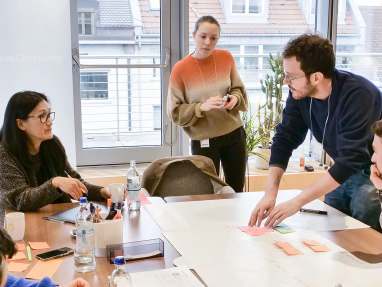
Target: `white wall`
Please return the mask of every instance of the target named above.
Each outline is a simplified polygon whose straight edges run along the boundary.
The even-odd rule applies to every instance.
[[[74,165],[76,161],[74,122],[73,93],[71,50],[70,5],[69,0],[1,0],[0,7],[0,125],[2,125],[5,107],[11,95],[19,90],[34,90],[46,94],[51,101],[52,107],[56,112],[56,120],[54,124],[54,132],[62,141],[66,149],[70,162]]]

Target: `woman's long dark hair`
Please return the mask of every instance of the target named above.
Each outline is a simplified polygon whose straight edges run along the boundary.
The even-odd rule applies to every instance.
[[[15,94],[11,97],[7,105],[4,116],[3,126],[0,132],[0,141],[6,150],[13,155],[26,171],[28,173],[29,181],[31,181],[32,174],[38,172],[33,170],[33,164],[27,145],[28,139],[26,133],[18,128],[16,121],[16,119],[26,120],[29,115],[38,104],[43,101],[49,102],[45,95],[34,91],[23,91]],[[56,176],[65,176],[66,153],[58,138],[54,136],[54,137],[41,143],[39,153],[41,161],[40,173],[45,181]]]

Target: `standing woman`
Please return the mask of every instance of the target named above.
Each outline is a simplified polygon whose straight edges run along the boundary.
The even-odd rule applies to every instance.
[[[233,57],[228,51],[215,48],[220,35],[220,26],[217,20],[211,16],[203,16],[197,20],[193,34],[193,38],[195,42],[195,51],[178,62],[173,68],[170,79],[167,108],[168,114],[174,123],[182,127],[191,139],[192,154],[206,156],[212,159],[218,174],[221,161],[226,181],[236,192],[243,192],[246,161],[245,134],[239,111],[247,111],[247,99],[245,89],[237,71]]]
[[[83,181],[78,173],[72,169],[68,162],[64,147],[56,136],[52,132],[52,123],[55,117],[55,113],[51,111],[50,105],[46,96],[37,92],[23,91],[12,96],[7,105],[5,112],[3,126],[0,132],[0,225],[3,220],[4,209],[12,209],[24,211],[32,211],[51,203],[57,203],[70,202],[70,199],[78,199],[84,194],[88,196],[89,200],[102,200],[110,196],[105,188],[89,184]]]

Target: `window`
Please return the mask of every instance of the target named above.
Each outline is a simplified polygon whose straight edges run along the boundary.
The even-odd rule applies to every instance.
[[[94,33],[94,21],[93,17],[94,13],[90,12],[79,12],[78,15],[78,29],[79,35],[93,35]]]
[[[81,99],[88,99],[86,100],[94,99],[98,100],[99,99],[108,99],[108,72],[80,72],[80,91]]]
[[[150,9],[153,10],[160,10],[160,0],[150,0]]]
[[[258,14],[262,13],[262,0],[234,0],[236,1],[232,1],[232,13],[237,14]]]

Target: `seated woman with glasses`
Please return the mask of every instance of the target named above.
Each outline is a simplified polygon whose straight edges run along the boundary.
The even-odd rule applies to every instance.
[[[109,196],[108,191],[103,187],[92,185],[83,181],[78,173],[74,171],[68,162],[65,150],[59,139],[52,132],[52,123],[55,118],[55,113],[51,111],[49,101],[45,95],[31,91],[23,91],[12,96],[7,105],[5,112],[3,126],[0,132],[0,227],[4,216],[4,209],[13,209],[23,211],[31,211],[36,210],[48,204],[70,202],[70,199],[77,199],[86,194],[89,200],[101,201]]]

